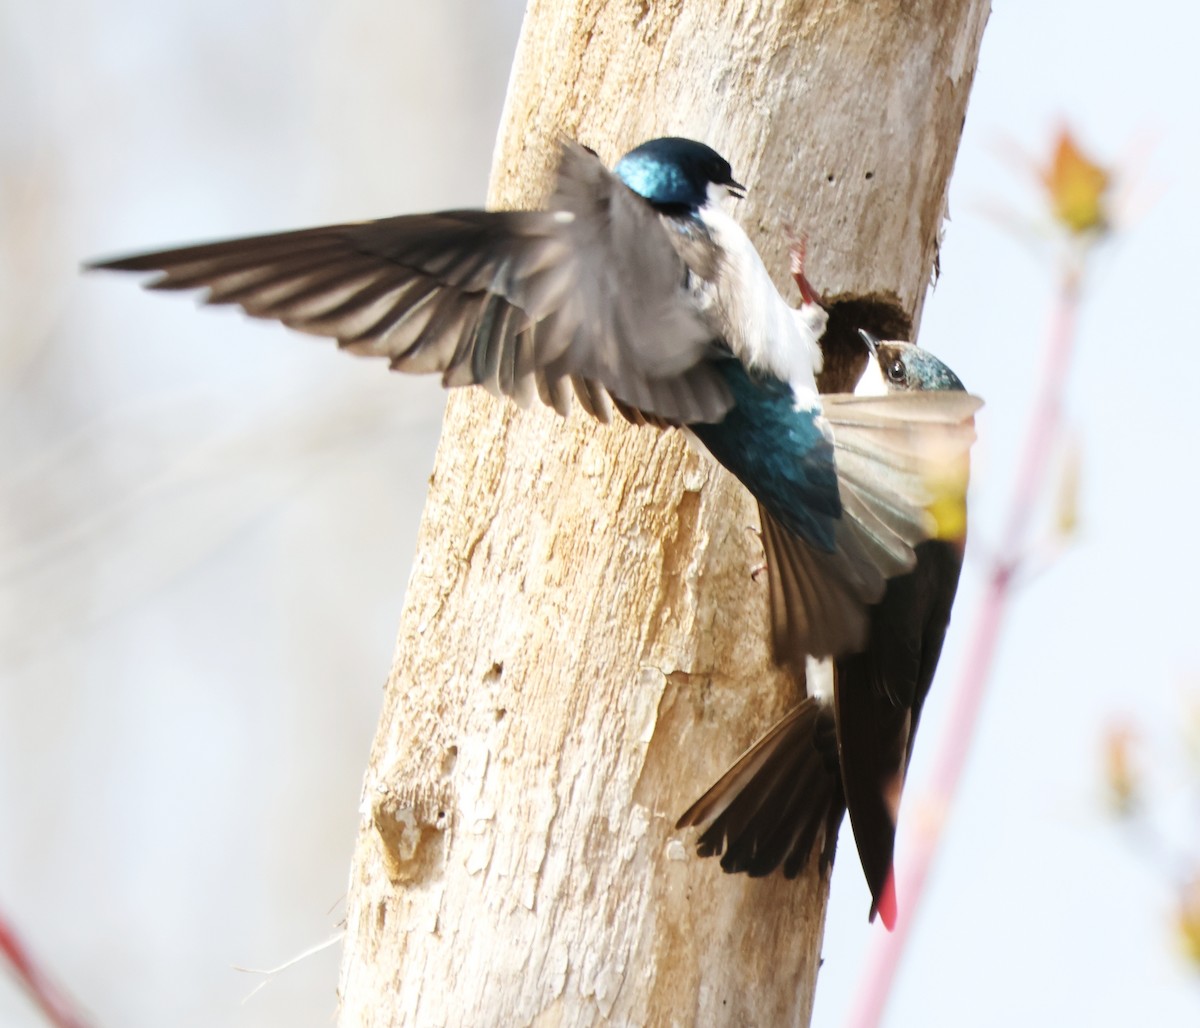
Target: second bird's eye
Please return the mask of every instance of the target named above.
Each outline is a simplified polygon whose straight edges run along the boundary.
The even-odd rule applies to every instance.
[[[887,367],[887,375],[890,381],[894,383],[903,383],[906,379],[905,367],[901,360],[897,359],[889,363]]]

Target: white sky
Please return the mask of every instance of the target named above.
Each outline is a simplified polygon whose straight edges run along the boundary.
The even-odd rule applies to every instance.
[[[0,904],[105,1025],[327,1025],[333,1005],[338,950],[308,960],[241,1005],[255,982],[229,965],[273,965],[325,937],[340,918],[363,762],[374,726],[443,402],[432,382],[387,375],[280,330],[145,295],[127,282],[77,276],[81,257],[133,247],[481,202],[519,14],[518,3],[353,3],[112,0],[103,6],[0,1],[0,633]],[[1098,159],[1140,159],[1143,210],[1101,261],[1086,307],[1067,414],[1083,445],[1082,535],[1067,554],[1021,592],[1004,636],[978,740],[887,1023],[895,1025],[1200,1024],[1200,981],[1172,947],[1173,872],[1130,843],[1100,804],[1099,739],[1113,717],[1136,710],[1147,732],[1163,831],[1177,851],[1197,850],[1198,769],[1178,756],[1187,695],[1200,696],[1200,655],[1194,629],[1200,550],[1190,543],[1197,500],[1188,344],[1200,211],[1193,179],[1200,155],[1200,85],[1194,70],[1200,15],[1182,4],[998,1],[990,21],[952,189],[941,281],[927,304],[921,339],[988,400],[976,455],[972,558],[918,748],[906,810],[915,811],[947,694],[961,666],[987,544],[997,539],[1052,295],[1052,265],[980,213],[997,202],[1037,217],[1036,195],[995,153],[1005,138],[1040,156],[1064,117]],[[847,833],[835,873],[815,1025],[842,1023],[866,953],[868,895]],[[37,1025],[24,1000],[0,977],[0,1024]]]

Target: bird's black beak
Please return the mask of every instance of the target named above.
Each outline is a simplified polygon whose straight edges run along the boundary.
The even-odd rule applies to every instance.
[[[730,179],[726,184],[727,189],[732,196],[738,199],[743,199],[746,191],[746,187],[734,180]]]
[[[867,330],[859,328],[858,333],[868,349],[873,358],[878,359],[878,347],[880,340],[872,333]]]

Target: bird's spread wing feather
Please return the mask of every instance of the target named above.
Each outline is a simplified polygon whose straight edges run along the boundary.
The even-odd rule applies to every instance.
[[[822,657],[855,651],[866,642],[867,606],[881,599],[887,578],[859,544],[858,537],[843,518],[836,524],[834,552],[818,549],[788,531],[760,504],[759,508],[768,579],[774,660],[802,672],[806,655]]]
[[[915,564],[914,548],[925,539],[953,536],[964,524],[969,449],[975,438],[973,416],[982,402],[968,393],[950,392],[895,393],[881,398],[834,394],[822,396],[823,414],[831,429],[842,514],[834,528],[835,544],[831,552],[799,538],[760,505],[769,587],[774,659],[802,671],[806,656],[835,656],[860,650],[866,641],[869,606],[881,600],[888,579],[911,570]]]
[[[102,262],[94,267],[162,273],[150,286],[159,289],[208,288],[207,303],[238,305],[254,317],[276,320],[301,331],[331,337],[352,352],[386,358],[397,371],[441,374],[445,386],[476,384],[520,400],[538,396],[555,410],[566,411],[573,390],[596,416],[607,416],[606,393],[633,407],[670,422],[718,421],[732,403],[726,386],[709,365],[714,333],[686,291],[686,270],[657,215],[584,148],[564,140],[556,189],[548,210],[517,212],[456,211],[404,216],[233,240]]]

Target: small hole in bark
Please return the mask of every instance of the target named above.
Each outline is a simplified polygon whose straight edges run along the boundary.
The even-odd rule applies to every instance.
[[[505,708],[497,708],[494,713],[496,722],[502,721],[506,716],[507,712]]]
[[[873,171],[867,171],[865,175],[865,180],[869,180],[873,179],[874,173]]]
[[[835,181],[835,177],[833,173],[828,173],[826,180],[828,183],[832,183]]]
[[[484,674],[484,683],[493,683],[497,681],[502,677],[504,670],[504,664],[498,661],[493,663],[490,669]]]

